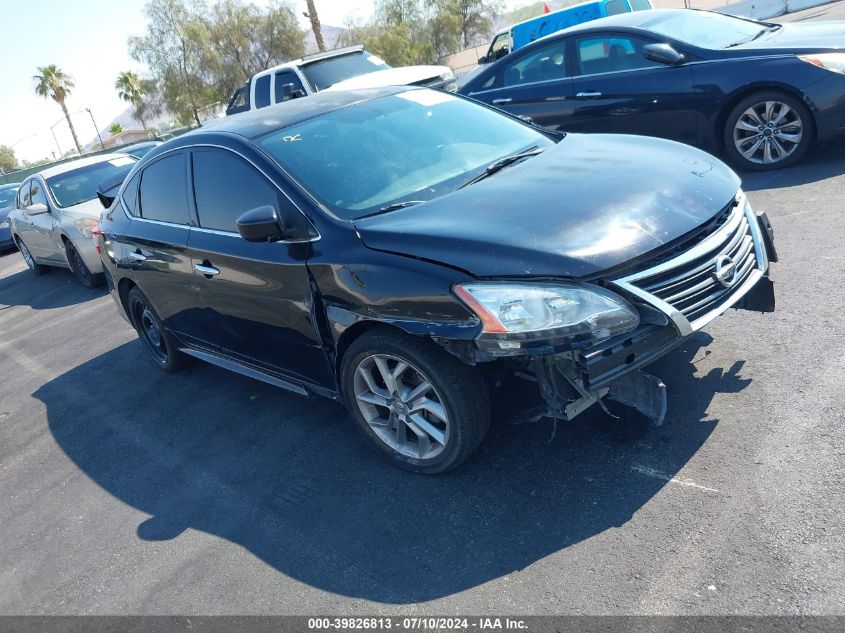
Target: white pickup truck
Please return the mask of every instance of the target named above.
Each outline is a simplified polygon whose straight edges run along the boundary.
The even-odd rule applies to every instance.
[[[285,63],[260,72],[252,76],[250,80],[235,91],[226,110],[227,115],[258,109],[294,98],[302,97],[326,90],[340,90],[401,85],[415,85],[455,92],[456,86],[454,74],[448,67],[428,65],[393,68],[377,56],[368,52],[359,45],[306,56],[301,59]]]

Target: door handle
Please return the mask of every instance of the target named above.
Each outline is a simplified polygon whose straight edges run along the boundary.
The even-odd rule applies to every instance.
[[[195,264],[194,267],[195,271],[205,276],[212,277],[218,275],[220,272],[220,270],[210,265],[206,265],[204,264]]]
[[[512,98],[499,98],[492,100],[491,104],[495,105],[506,104],[512,102]]]
[[[147,257],[140,252],[140,250],[138,250],[129,253],[129,258],[135,261],[140,262],[146,261]]]
[[[602,96],[602,92],[580,92],[575,96],[580,97],[598,97]]]

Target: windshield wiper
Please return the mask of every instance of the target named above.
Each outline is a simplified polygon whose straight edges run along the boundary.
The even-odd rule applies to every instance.
[[[459,187],[461,189],[476,183],[521,160],[542,153],[546,149],[534,146],[522,152],[498,159],[489,165],[479,174]]]
[[[409,200],[405,201],[392,203],[381,208],[376,211],[354,218],[357,219],[361,219],[377,215],[412,206],[425,202],[422,200]]]
[[[775,24],[771,24],[766,28],[762,29],[756,34],[751,38],[747,40],[738,41],[728,45],[724,48],[730,48],[754,41],[761,37],[767,33],[776,31],[780,29],[783,25]]]

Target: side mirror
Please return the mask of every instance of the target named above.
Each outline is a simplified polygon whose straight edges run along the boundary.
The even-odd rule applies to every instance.
[[[284,239],[285,230],[278,213],[273,206],[265,205],[248,211],[239,217],[236,222],[240,235],[248,242],[274,242]]]
[[[48,213],[49,209],[47,205],[43,203],[36,203],[26,208],[27,215],[38,215]]]
[[[489,63],[490,60],[488,55],[485,54],[478,59],[478,64],[481,65]]]
[[[667,65],[678,65],[685,62],[685,56],[670,45],[666,43],[655,43],[644,46],[643,50],[643,54],[646,59]]]

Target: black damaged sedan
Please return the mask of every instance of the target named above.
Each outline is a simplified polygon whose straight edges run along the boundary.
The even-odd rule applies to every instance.
[[[138,163],[102,217],[98,244],[112,295],[155,363],[172,372],[194,357],[304,395],[316,394],[343,401],[368,441],[400,466],[423,473],[443,473],[467,459],[485,437],[498,384],[520,419],[571,419],[590,406],[610,399],[631,406],[660,424],[666,412],[665,385],[640,370],[731,307],[770,311],[775,304],[767,268],[776,259],[768,220],[752,211],[733,172],[709,154],[673,142],[634,136],[554,134],[460,97],[427,89],[387,88],[369,91],[321,94],[223,120],[159,146]]]

